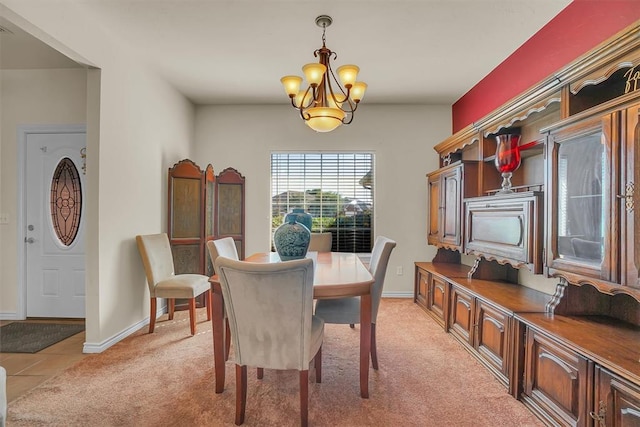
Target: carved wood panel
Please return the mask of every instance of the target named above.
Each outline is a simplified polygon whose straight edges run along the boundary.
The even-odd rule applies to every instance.
[[[509,328],[509,318],[508,314],[477,298],[475,312],[475,322],[476,326],[475,347],[479,354],[484,360],[488,364],[492,367],[494,371],[502,380],[504,384],[508,384],[508,369],[509,363],[508,340],[510,335]]]
[[[440,324],[444,325],[447,317],[446,314],[448,310],[448,292],[449,286],[448,282],[435,275],[429,275],[427,307],[433,313]]]
[[[474,300],[471,295],[465,292],[460,288],[456,286],[451,286],[450,293],[451,297],[449,317],[450,317],[449,326],[449,331],[460,339],[464,343],[470,345],[472,344],[472,338],[471,331],[473,324],[473,308]]]
[[[590,425],[588,414],[591,408],[592,384],[593,366],[592,362],[545,335],[529,328],[527,335],[525,354],[526,359],[524,389],[525,401],[532,405],[534,410],[542,410],[541,415],[557,424],[571,426],[585,426]]]

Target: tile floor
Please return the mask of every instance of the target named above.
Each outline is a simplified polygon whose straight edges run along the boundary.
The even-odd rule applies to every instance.
[[[88,355],[82,353],[86,333],[82,332],[44,349],[37,353],[0,353],[0,365],[7,370],[7,399],[9,403],[50,378],[63,371]],[[54,319],[58,322],[72,323],[83,322],[85,320],[68,320]],[[10,323],[12,321],[0,321],[0,326]],[[35,322],[44,320],[29,320]]]

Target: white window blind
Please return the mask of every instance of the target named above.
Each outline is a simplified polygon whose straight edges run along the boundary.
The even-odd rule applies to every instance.
[[[371,251],[374,204],[373,194],[374,174],[374,155],[370,153],[326,153],[273,153],[271,157],[272,207],[272,233],[282,223],[284,216],[295,208],[302,208],[313,216],[313,232],[331,232],[333,236],[332,250],[338,252],[352,252],[359,253]]]

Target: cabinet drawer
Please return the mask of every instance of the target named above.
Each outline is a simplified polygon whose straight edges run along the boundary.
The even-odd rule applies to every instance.
[[[427,307],[430,311],[435,319],[446,329],[445,323],[447,308],[449,290],[448,292],[449,283],[440,277],[434,275],[430,275],[428,285],[428,292]]]
[[[421,269],[417,268],[416,271],[416,280],[414,294],[414,302],[424,308],[427,308],[427,299],[428,287],[429,273]]]
[[[449,327],[449,331],[463,343],[470,346],[472,345],[472,336],[471,332],[473,325],[474,297],[457,286],[451,286],[451,298]]]
[[[496,260],[502,263],[508,262],[517,268],[524,266],[528,267],[535,273],[542,273],[542,224],[541,193],[535,192],[505,196],[494,196],[475,198],[465,200],[465,222],[466,226],[465,245],[466,253]]]
[[[522,399],[524,403],[543,418],[548,420],[553,424],[557,424],[565,426],[584,426],[591,425],[591,419],[588,414],[590,409],[593,363],[577,353],[544,334],[528,327],[525,351],[525,365],[524,388]]]
[[[475,323],[476,327],[475,347],[479,355],[488,366],[505,385],[508,385],[509,359],[509,354],[508,337],[510,336],[509,325],[510,315],[477,298],[475,311],[476,317]]]

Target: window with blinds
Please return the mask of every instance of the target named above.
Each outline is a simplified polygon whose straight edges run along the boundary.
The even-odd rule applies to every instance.
[[[332,251],[362,253],[370,252],[372,247],[374,203],[373,189],[374,181],[374,155],[370,153],[275,153],[271,154],[272,224],[272,235],[276,228],[283,222],[284,216],[295,208],[301,208],[313,216],[312,232],[331,232],[333,236]]]

